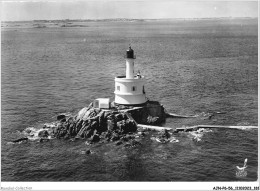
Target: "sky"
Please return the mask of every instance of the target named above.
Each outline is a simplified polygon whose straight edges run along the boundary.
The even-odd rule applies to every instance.
[[[21,1],[7,0],[1,2],[1,21],[42,20],[69,19],[98,19],[121,18],[146,19],[180,18],[201,18],[224,17],[258,17],[258,4],[257,0],[253,1],[226,1],[222,0],[218,1],[204,0],[205,1],[179,0],[95,0],[97,1],[89,0],[82,1],[78,0],[67,0],[63,1],[59,0],[45,0],[47,1],[39,0],[25,0]]]

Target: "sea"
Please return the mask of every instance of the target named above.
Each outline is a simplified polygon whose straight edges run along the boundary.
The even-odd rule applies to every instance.
[[[195,118],[168,118],[162,126],[174,128],[201,125],[258,126],[258,20],[249,18],[224,18],[220,19],[200,19],[105,21],[46,21],[2,22],[1,31],[1,181],[55,181],[78,181],[82,182],[95,181],[171,181],[175,182],[250,181],[256,181],[258,177],[258,129],[228,129],[216,128],[193,132],[181,132],[172,135],[179,141],[164,143],[157,142],[152,138],[158,133],[150,130],[145,137],[140,139],[141,145],[129,148],[113,143],[98,143],[86,146],[85,140],[72,141],[60,139],[52,139],[48,142],[40,142],[36,140],[12,144],[13,140],[23,137],[25,128],[40,129],[46,123],[53,123],[59,114],[75,115],[81,108],[88,106],[95,98],[114,98],[114,80],[116,76],[125,74],[125,62],[124,55],[130,44],[136,55],[135,67],[146,79],[145,90],[149,100],[160,101],[168,112],[183,115],[195,115]],[[242,167],[247,157],[246,176],[237,176],[237,166]],[[89,149],[93,152],[88,155],[83,152]]]

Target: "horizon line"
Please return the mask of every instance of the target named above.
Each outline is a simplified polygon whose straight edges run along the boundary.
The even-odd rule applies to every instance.
[[[195,19],[199,20],[208,19],[241,19],[245,18],[244,19],[248,18],[253,19],[258,19],[258,17],[234,17],[231,16],[227,17],[193,17],[187,18],[183,17],[175,18],[108,18],[90,19],[45,19],[27,20],[0,20],[3,22],[22,22],[39,21],[93,21],[110,20],[123,20],[121,19],[130,20],[190,20]]]

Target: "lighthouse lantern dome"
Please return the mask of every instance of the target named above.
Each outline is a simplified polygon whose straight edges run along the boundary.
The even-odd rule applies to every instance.
[[[131,47],[130,45],[129,48],[126,52],[126,58],[134,59],[135,58],[134,53],[134,51]]]

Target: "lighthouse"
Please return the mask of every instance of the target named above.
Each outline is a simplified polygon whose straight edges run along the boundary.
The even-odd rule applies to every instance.
[[[126,61],[126,74],[122,76],[119,76],[115,77],[115,92],[114,90],[115,98],[115,104],[122,105],[127,105],[131,106],[142,105],[146,103],[147,99],[145,94],[144,83],[145,85],[145,80],[144,76],[141,76],[139,71],[135,76],[134,69],[134,61],[136,58],[135,54],[134,56],[134,51],[130,46],[126,53],[125,57]]]

